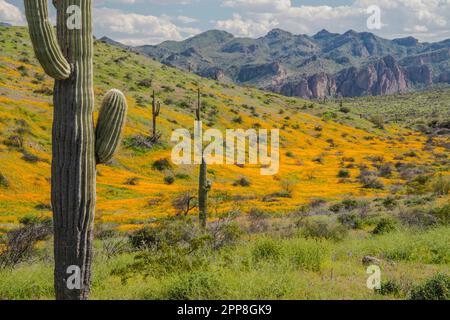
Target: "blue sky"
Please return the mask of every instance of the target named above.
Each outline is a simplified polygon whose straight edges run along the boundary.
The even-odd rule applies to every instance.
[[[96,36],[106,35],[121,42],[134,45],[147,44],[154,44],[167,40],[181,40],[206,30],[213,29],[225,30],[242,37],[258,37],[264,35],[273,28],[281,28],[296,34],[313,34],[324,28],[333,32],[344,32],[350,29],[361,31],[369,31],[387,38],[394,38],[412,35],[423,41],[435,41],[450,38],[450,0],[324,0],[320,1],[304,0],[94,0],[95,16],[94,22]],[[24,24],[22,0],[0,0],[0,20],[16,24]],[[380,9],[381,29],[368,29],[367,22],[370,15],[366,9],[375,4]]]

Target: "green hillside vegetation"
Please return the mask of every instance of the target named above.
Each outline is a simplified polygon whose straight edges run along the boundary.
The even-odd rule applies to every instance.
[[[450,89],[444,87],[425,92],[384,97],[315,101],[289,98],[251,88],[216,82],[163,65],[140,54],[96,41],[95,46],[95,88],[97,107],[107,90],[113,87],[123,90],[128,100],[129,110],[122,146],[113,161],[98,168],[94,278],[92,298],[97,299],[449,299],[450,234],[449,221],[449,134]],[[0,299],[50,299],[54,298],[50,190],[52,99],[52,81],[43,72],[34,57],[26,28],[0,26]],[[210,215],[205,232],[198,227],[196,207],[184,216],[185,197],[193,194],[198,186],[198,166],[175,166],[170,161],[172,129],[193,128],[196,93],[200,86],[205,128],[280,128],[281,160],[279,175],[262,177],[259,166],[208,166],[208,175],[213,184],[209,197]],[[382,271],[382,288],[375,291],[366,288],[366,264],[380,264]],[[157,126],[161,136],[159,143],[152,141],[151,91],[162,104]]]

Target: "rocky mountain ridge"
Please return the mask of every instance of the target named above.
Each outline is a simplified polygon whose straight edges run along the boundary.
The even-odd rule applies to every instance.
[[[350,97],[372,95],[386,95],[425,87],[437,83],[450,83],[450,39],[434,43],[423,43],[412,37],[388,40],[367,32],[358,32],[350,30],[343,34],[332,33],[324,29],[313,36],[303,35],[296,35],[280,29],[274,29],[265,36],[257,39],[235,37],[226,31],[213,30],[205,32],[181,42],[167,41],[157,45],[135,47],[134,49],[165,64],[193,72],[199,75],[220,81],[229,81],[241,85],[249,85],[290,96],[314,99],[336,96]]]

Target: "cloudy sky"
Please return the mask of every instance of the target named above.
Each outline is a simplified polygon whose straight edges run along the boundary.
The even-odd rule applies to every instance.
[[[121,42],[134,45],[159,43],[165,40],[181,40],[206,30],[217,29],[229,31],[237,36],[250,37],[258,37],[264,35],[273,28],[281,28],[296,34],[307,34],[311,35],[324,28],[333,32],[344,32],[350,29],[358,31],[369,31],[388,38],[402,37],[412,35],[423,41],[435,41],[450,38],[450,0],[274,0],[94,0],[95,12],[95,35],[100,36],[106,35]],[[24,24],[22,0],[0,0],[0,21],[16,24]],[[381,29],[369,29],[367,23],[369,16],[367,9],[374,5],[380,7]]]

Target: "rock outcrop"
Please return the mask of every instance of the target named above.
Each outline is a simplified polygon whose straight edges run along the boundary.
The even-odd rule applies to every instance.
[[[390,56],[386,56],[378,61],[359,69],[352,67],[344,70],[334,76],[323,73],[319,73],[309,77],[287,82],[277,88],[273,86],[271,89],[285,95],[306,98],[323,98],[337,95],[347,97],[370,95],[384,95],[402,92],[406,90],[409,86],[409,82],[414,83],[432,83],[430,70],[424,65],[408,71],[401,67],[394,57]],[[407,78],[411,75],[411,80]]]

